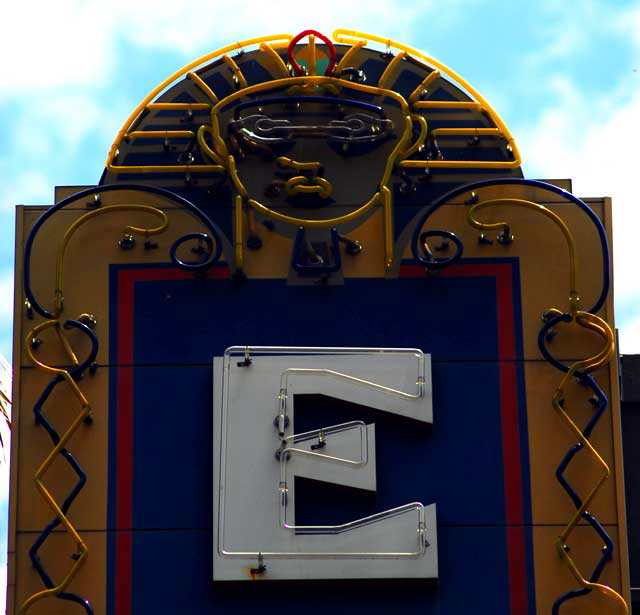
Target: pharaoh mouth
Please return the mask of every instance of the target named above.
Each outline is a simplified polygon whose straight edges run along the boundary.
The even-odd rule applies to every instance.
[[[331,182],[322,176],[311,177],[303,175],[298,175],[285,180],[275,180],[271,182],[265,191],[265,196],[276,198],[284,191],[287,197],[296,197],[300,195],[310,195],[318,197],[322,199],[329,199],[333,191],[333,186]]]
[[[325,199],[330,197],[333,191],[333,187],[330,181],[323,177],[316,176],[310,177],[300,175],[291,178],[285,182],[285,190],[288,196],[294,196],[300,194],[313,194]]]

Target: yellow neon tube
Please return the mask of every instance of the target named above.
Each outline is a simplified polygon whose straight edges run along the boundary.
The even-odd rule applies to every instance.
[[[236,195],[235,200],[235,251],[236,269],[241,270],[244,265],[243,221],[243,200],[240,195]]]
[[[363,40],[358,40],[345,53],[334,69],[334,73],[339,76],[341,70],[345,68],[349,67],[349,63],[356,57],[359,52],[368,42]]]
[[[149,138],[160,138],[164,137],[169,138],[192,138],[196,135],[193,131],[185,130],[168,130],[164,131],[160,130],[154,131],[134,131],[126,134],[124,139]]]
[[[212,107],[209,103],[187,103],[157,102],[155,103],[150,103],[147,105],[147,109],[152,110],[208,110]]]
[[[247,203],[258,211],[273,219],[307,228],[322,228],[334,226],[351,221],[363,214],[374,206],[378,201],[380,193],[376,192],[370,200],[358,209],[339,217],[322,220],[308,220],[289,216],[268,208],[262,204],[252,199],[248,199]]]
[[[242,50],[246,47],[259,44],[265,42],[271,42],[275,45],[280,41],[284,41],[285,46],[294,36],[287,34],[278,34],[274,35],[254,38],[228,45],[195,60],[174,73],[153,89],[133,111],[127,119],[118,133],[114,142],[112,145],[107,157],[106,165],[109,170],[112,161],[115,157],[119,144],[123,137],[129,130],[140,114],[153,99],[175,81],[193,69],[213,59],[231,51]]]
[[[223,162],[220,156],[214,151],[210,148],[206,141],[205,136],[205,132],[208,132],[211,136],[211,131],[208,125],[201,125],[198,130],[197,135],[197,140],[203,154],[207,157],[222,169],[224,169]]]
[[[498,128],[440,128],[432,130],[432,135],[437,136],[503,136],[501,132]]]
[[[49,373],[60,376],[71,388],[81,407],[80,412],[55,446],[36,471],[34,481],[37,490],[54,513],[75,543],[77,551],[74,563],[62,580],[57,586],[36,592],[27,598],[18,611],[22,614],[27,612],[32,605],[46,597],[59,594],[64,591],[76,575],[89,553],[89,549],[44,484],[42,478],[57,456],[90,413],[90,407],[87,400],[70,374],[67,370],[47,365],[35,357],[31,345],[31,340],[44,330],[53,327],[59,330],[60,322],[56,319],[46,321],[35,326],[27,333],[24,346],[30,360],[38,367]]]
[[[404,52],[400,52],[388,63],[384,71],[378,81],[377,86],[381,88],[385,88],[393,73],[401,62],[403,61],[407,54]]]
[[[68,228],[58,249],[56,261],[55,290],[55,316],[58,317],[63,312],[63,266],[66,249],[71,238],[77,229],[93,218],[116,211],[132,211],[148,213],[153,215],[159,218],[161,222],[159,226],[147,229],[130,225],[125,226],[124,233],[128,235],[137,234],[141,235],[145,237],[162,233],[168,228],[168,219],[165,213],[155,207],[144,205],[122,204],[110,205],[89,212],[83,215],[73,222]]]
[[[287,89],[286,94],[292,96],[298,94],[301,92],[306,92],[310,90],[320,89],[324,89],[333,94],[333,95],[337,95],[339,92],[339,88],[333,83],[324,83],[319,85],[315,85],[311,83],[301,85],[294,85]]]
[[[483,108],[480,103],[472,101],[418,101],[412,104],[415,109],[449,109],[453,110],[458,109],[479,110]]]
[[[519,161],[502,162],[494,161],[459,161],[437,160],[403,160],[398,163],[401,168],[418,168],[422,169],[427,168],[471,168],[508,169],[520,167]]]
[[[333,33],[334,40],[338,42],[348,42],[355,43],[356,39],[372,40],[403,51],[422,60],[431,66],[436,68],[453,79],[460,85],[488,112],[490,117],[494,123],[502,132],[509,143],[511,143],[514,157],[517,161],[519,166],[521,162],[521,157],[518,149],[509,130],[501,118],[478,91],[458,74],[440,62],[416,49],[398,42],[369,34],[347,29],[336,29]]]
[[[297,193],[317,193],[323,198],[327,198],[331,195],[333,188],[332,184],[324,178],[320,177],[315,177],[311,179],[304,176],[296,176],[286,181],[285,187],[287,194],[293,195]]]
[[[425,118],[417,114],[411,114],[410,117],[413,122],[417,122],[420,127],[420,132],[415,142],[407,150],[402,152],[400,158],[407,158],[414,154],[425,142],[428,131],[428,126]]]
[[[579,324],[583,324],[598,333],[605,339],[607,343],[603,348],[600,355],[595,355],[589,366],[590,371],[595,369],[609,362],[615,351],[615,347],[614,334],[609,325],[604,322],[602,318],[594,314],[586,312],[579,312],[576,318]]]
[[[556,548],[562,560],[566,563],[577,582],[583,587],[598,591],[616,601],[625,615],[629,613],[628,606],[623,597],[611,587],[600,583],[591,582],[581,574],[567,547],[567,541],[583,515],[610,474],[609,467],[568,414],[564,406],[564,390],[578,372],[590,370],[609,361],[614,354],[614,338],[612,330],[604,320],[593,314],[586,312],[578,311],[576,315],[576,323],[597,333],[604,338],[605,344],[599,353],[588,359],[575,362],[564,376],[553,397],[553,406],[569,429],[601,469],[601,474],[594,486],[583,500],[582,505],[575,513],[556,541]]]
[[[238,176],[236,164],[235,160],[233,156],[227,156],[227,165],[228,171],[233,182],[236,188],[244,200],[250,198],[248,192]]]
[[[308,38],[309,60],[309,75],[313,76],[317,76],[317,50],[315,42],[315,35],[310,33]]]
[[[267,43],[261,43],[259,49],[264,52],[271,61],[274,66],[276,71],[280,73],[282,78],[286,78],[290,76],[286,65],[279,54],[274,50],[272,46]]]
[[[331,34],[336,42],[354,46],[361,42],[365,46],[370,42],[366,39],[361,37],[348,36],[346,35],[337,37],[336,34],[340,31],[337,29]],[[387,46],[388,50],[390,47],[388,44]],[[341,31],[348,32],[345,30],[339,30]]]
[[[186,77],[193,81],[196,86],[211,100],[213,104],[217,103],[219,99],[210,87],[204,81],[197,73],[193,72],[189,72]]]
[[[214,111],[215,107],[211,112],[211,129],[209,133],[213,139],[215,149],[219,156],[226,159],[229,154],[228,149],[224,140],[220,134],[219,115]]]
[[[39,360],[35,355],[30,341],[43,331],[50,328],[57,328],[61,326],[57,319],[50,319],[32,327],[25,337],[25,350],[29,358],[35,365],[48,373],[61,376],[67,381],[73,392],[82,406],[88,405],[88,401],[80,390],[76,382],[65,369],[48,365]]]
[[[255,84],[244,89],[236,91],[217,103],[212,110],[212,115],[219,113],[222,108],[227,106],[239,98],[267,90],[288,87],[292,85],[303,84],[319,85],[330,84],[343,88],[352,89],[374,95],[378,96],[383,95],[396,100],[400,105],[404,113],[409,114],[408,104],[403,96],[392,90],[387,90],[373,86],[369,86],[328,76],[298,76],[284,79],[276,79],[271,81]]]
[[[244,75],[239,67],[233,58],[226,54],[224,54],[222,59],[229,67],[232,73],[235,77],[240,88],[246,88],[248,84]]]
[[[506,222],[484,223],[479,221],[473,216],[478,212],[489,207],[514,205],[531,209],[543,214],[552,220],[560,229],[566,241],[569,253],[569,302],[571,315],[575,315],[579,307],[579,295],[576,284],[577,274],[577,258],[574,239],[569,229],[563,220],[556,214],[544,206],[524,199],[506,198],[500,198],[484,201],[472,206],[467,213],[467,221],[473,227],[480,230],[508,230],[510,225]]]
[[[276,163],[283,168],[292,168],[298,170],[318,170],[322,168],[321,162],[312,161],[314,162],[302,162],[296,161],[284,156],[276,157]]]
[[[224,171],[224,167],[217,165],[180,165],[158,166],[119,166],[111,165],[109,170],[119,174],[134,173],[181,173],[185,172],[194,173],[220,173]]]
[[[388,269],[393,265],[393,254],[394,240],[393,231],[393,213],[391,192],[388,186],[383,186],[380,191],[382,196],[384,221],[384,238],[385,260],[385,268]]]
[[[379,186],[386,186],[389,182],[397,159],[401,156],[401,152],[407,147],[412,135],[412,123],[410,115],[405,115],[404,120],[405,125],[403,135],[399,140],[391,154],[389,156],[387,160],[384,173]]]
[[[67,338],[64,334],[61,326],[59,324],[55,328],[55,332],[71,363],[74,367],[80,364],[76,355],[73,350]],[[57,290],[54,292],[56,296],[61,295],[62,291],[58,292]]]
[[[431,83],[441,76],[439,71],[434,69],[433,71],[429,73],[416,89],[413,91],[409,97],[409,103],[412,105],[417,102],[423,91],[425,91]]]

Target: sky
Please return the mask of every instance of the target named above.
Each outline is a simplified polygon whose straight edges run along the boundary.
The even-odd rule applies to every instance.
[[[35,2],[6,3],[3,7],[3,32],[0,41],[0,325],[0,354],[11,357],[15,204],[51,204],[55,185],[84,185],[98,183],[109,147],[123,122],[140,100],[168,75],[195,58],[231,42],[265,34],[292,33],[311,27],[329,35],[337,27],[370,32],[415,46],[449,66],[474,85],[505,120],[520,147],[526,178],[573,178],[573,192],[580,197],[612,196],[613,204],[616,321],[622,353],[640,353],[640,286],[634,249],[640,216],[640,199],[633,183],[640,166],[640,1],[539,0],[535,2],[463,0],[326,0],[305,11],[298,7],[279,10],[280,3],[249,0],[222,3],[218,0],[165,3],[130,0],[39,0]],[[3,566],[5,549],[0,541],[0,584],[5,574]],[[4,598],[0,591],[0,613]]]

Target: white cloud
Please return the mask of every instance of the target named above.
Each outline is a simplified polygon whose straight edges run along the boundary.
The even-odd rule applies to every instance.
[[[266,3],[258,0],[240,0],[233,3],[225,2],[210,3],[205,0],[190,3],[187,11],[181,3],[165,3],[159,6],[152,0],[145,0],[131,5],[128,0],[119,0],[110,7],[137,27],[128,29],[127,37],[133,42],[145,46],[170,48],[190,53],[199,47],[220,39],[227,33],[226,25],[232,26],[234,37],[240,39],[272,33],[288,32],[294,34],[309,27],[311,20],[314,28],[329,36],[335,27],[345,27],[356,22],[361,29],[363,22],[377,30],[382,25],[386,33],[389,29],[405,35],[414,28],[415,17],[427,13],[432,9],[442,10],[441,6],[432,1],[424,0],[408,4],[383,0],[359,0],[348,2],[341,0],[326,0],[310,20],[305,11],[291,10],[290,5],[283,3]],[[202,14],[212,15],[210,20],[202,20]],[[226,37],[224,43],[230,42]]]
[[[14,275],[12,270],[5,270],[0,272],[0,323],[10,322],[13,316],[13,297]]]
[[[7,569],[6,565],[4,566],[0,566],[0,588],[6,588],[7,578]],[[0,591],[0,613],[6,613],[6,591]]]
[[[597,100],[584,96],[568,78],[557,76],[551,79],[552,102],[536,123],[522,131],[518,140],[523,156],[527,176],[573,178],[573,193],[585,197],[611,196],[613,200],[613,245],[615,272],[615,288],[617,303],[636,307],[629,310],[640,318],[640,282],[637,271],[637,230],[640,226],[640,200],[637,187],[638,164],[637,145],[640,140],[640,77],[625,77],[614,96]],[[626,319],[616,324],[620,327],[620,340],[627,352],[640,352],[640,320],[635,320],[635,326],[626,313]]]
[[[531,63],[540,66],[548,65],[553,60],[577,55],[592,46],[594,37],[605,35],[631,35],[640,40],[640,35],[632,30],[633,20],[640,21],[640,6],[636,5],[629,8],[619,7],[606,0],[580,0],[560,2],[556,0],[544,0],[540,2],[541,16],[540,41],[528,58]]]
[[[375,31],[384,30],[385,35],[407,40],[417,26],[418,18],[432,13],[447,19],[459,9],[460,1],[451,2],[444,8],[433,0],[418,0],[408,4],[386,0],[325,0],[310,20],[308,10],[291,10],[291,5],[260,0],[240,0],[233,2],[194,0],[188,3],[158,3],[154,0],[113,0],[109,3],[98,0],[59,0],[55,2],[39,2],[35,8],[32,3],[9,3],[3,10],[4,23],[13,25],[4,30],[0,42],[0,55],[18,59],[4,66],[0,94],[37,92],[76,84],[107,83],[114,68],[119,48],[126,44],[144,48],[172,50],[190,57],[197,52],[205,53],[229,42],[272,33],[287,32],[294,34],[308,27],[311,20],[314,28],[330,35],[334,28],[357,24],[354,28]]]
[[[10,139],[13,144],[12,152],[20,160],[30,160],[29,167],[48,168],[59,165],[64,160],[71,160],[88,135],[94,135],[104,141],[114,136],[121,117],[114,114],[110,100],[96,100],[96,97],[80,91],[68,91],[60,90],[47,96],[46,104],[35,100],[24,101],[14,122],[7,127],[5,137]]]
[[[620,333],[620,347],[619,349],[622,354],[640,354],[640,315],[638,317],[625,323],[624,329]]]
[[[629,37],[629,39],[633,41],[638,50],[640,50],[640,4],[636,4],[620,12],[616,17],[614,22],[614,26],[621,34]]]
[[[27,168],[16,175],[10,175],[9,173],[1,172],[4,180],[0,185],[0,209],[13,209],[16,204],[47,204],[51,202],[53,197],[53,186],[46,171],[38,171]],[[11,235],[13,235],[13,229],[11,229]]]
[[[14,277],[12,269],[0,270],[0,359],[3,355],[6,359],[10,360],[11,356],[11,345],[13,313],[13,299]],[[0,473],[2,472],[2,468],[0,464]],[[0,365],[0,373],[2,369],[2,365]],[[2,419],[0,417],[0,424]],[[4,387],[0,386],[0,389]]]
[[[98,102],[88,94],[74,91],[71,87],[69,92],[62,90],[49,94],[45,105],[32,98],[27,98],[22,104],[10,123],[3,127],[3,138],[11,155],[0,159],[0,209],[11,209],[18,204],[51,204],[55,185],[73,184],[79,166],[93,166],[94,173],[85,179],[86,183],[97,181],[108,148],[128,111],[124,111],[122,104],[112,104],[106,100]],[[86,150],[87,139],[97,147],[90,161],[81,157]]]
[[[108,47],[112,35],[99,18],[100,8],[98,2],[86,3],[79,0],[60,0],[56,2],[40,2],[36,3],[16,2],[6,3],[3,7],[4,34],[0,39],[0,53],[3,58],[15,58],[12,62],[3,62],[3,83],[1,87],[4,92],[16,90],[22,94],[64,84],[82,83],[109,69],[112,60]]]

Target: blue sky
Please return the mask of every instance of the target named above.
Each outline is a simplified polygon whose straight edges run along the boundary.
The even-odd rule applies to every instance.
[[[83,1],[63,0],[34,2],[10,3],[3,8],[4,31],[0,41],[0,132],[3,146],[0,152],[0,354],[11,357],[11,333],[15,204],[51,204],[54,185],[92,184],[98,181],[109,146],[127,115],[158,82],[191,60],[232,41],[267,34],[314,28],[329,34],[338,26],[370,32],[417,46],[457,71],[478,89],[506,121],[521,148],[525,176],[533,178],[572,178],[577,196],[613,196],[616,315],[622,353],[640,353],[640,284],[635,265],[636,228],[640,222],[640,199],[634,181],[638,171],[640,139],[640,1],[507,1],[453,0],[443,1],[333,0],[279,11],[276,3],[248,0],[221,3],[214,0],[163,4],[146,0]]]

